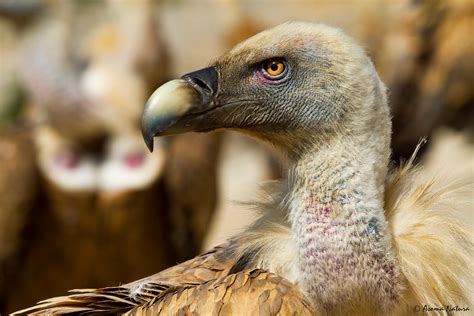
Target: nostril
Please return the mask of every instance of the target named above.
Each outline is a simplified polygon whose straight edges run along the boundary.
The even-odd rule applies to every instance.
[[[212,97],[217,91],[218,83],[218,77],[217,72],[215,67],[208,67],[203,69],[186,74],[182,78],[186,80],[204,96],[208,98]]]
[[[207,90],[210,93],[212,93],[212,89],[202,80],[198,78],[191,78],[197,85],[203,89]]]

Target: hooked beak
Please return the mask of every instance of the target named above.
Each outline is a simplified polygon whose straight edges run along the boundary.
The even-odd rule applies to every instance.
[[[214,99],[217,91],[218,83],[217,70],[213,67],[209,67],[185,75],[180,79],[170,81],[159,87],[146,102],[141,123],[143,137],[148,148],[152,153],[153,149],[153,137],[176,134],[192,131],[198,131],[204,127],[203,116],[199,115],[204,113],[215,107]]]

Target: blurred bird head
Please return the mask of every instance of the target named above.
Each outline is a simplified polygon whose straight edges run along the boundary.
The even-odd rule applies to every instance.
[[[138,132],[109,139],[106,143],[102,151],[89,151],[67,140],[53,128],[46,126],[38,126],[35,130],[35,142],[38,154],[38,165],[39,169],[48,182],[64,191],[71,192],[124,192],[128,190],[140,190],[148,188],[155,183],[162,173],[166,157],[165,149],[160,145],[157,146],[157,151],[152,155],[147,154]]]
[[[384,86],[363,50],[339,30],[319,24],[299,22],[290,22],[262,32],[241,43],[208,67],[185,75],[180,79],[171,81],[157,89],[147,102],[142,119],[142,132],[149,149],[153,150],[152,141],[154,136],[167,135],[193,131],[201,132],[222,128],[240,130],[271,142],[290,154],[297,154],[310,144],[328,144],[336,136],[357,136],[375,133],[390,137],[390,121]]]

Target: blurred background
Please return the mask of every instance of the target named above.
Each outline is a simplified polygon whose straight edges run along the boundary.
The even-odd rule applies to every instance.
[[[218,1],[206,0],[112,0],[108,1],[0,0],[0,314],[11,312],[72,288],[110,286],[131,281],[192,257],[237,233],[255,217],[252,210],[238,202],[258,198],[259,182],[280,178],[282,171],[276,155],[271,149],[241,135],[230,133],[193,134],[157,139],[154,154],[148,153],[141,138],[139,120],[144,103],[153,90],[166,81],[203,67],[238,42],[264,29],[289,20],[317,21],[336,26],[358,39],[372,58],[381,77],[388,87],[394,123],[393,146],[394,165],[409,157],[421,137],[429,139],[418,158],[431,170],[438,170],[443,177],[474,177],[474,52],[472,34],[474,27],[474,2],[469,0],[438,1],[434,0],[359,0],[295,0]]]

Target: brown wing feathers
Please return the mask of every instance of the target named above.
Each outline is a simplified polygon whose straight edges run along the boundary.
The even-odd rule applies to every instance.
[[[232,266],[232,261],[222,252],[225,252],[225,244],[224,247],[218,247],[202,255],[165,270],[149,277],[120,286],[97,289],[90,289],[72,290],[69,296],[58,297],[46,300],[31,308],[17,312],[16,314],[23,314],[36,312],[41,313],[122,313],[152,301],[156,302],[168,294],[175,291],[180,288],[191,287],[213,279],[219,278],[228,273]]]
[[[244,313],[248,315],[275,315],[279,314],[286,315],[292,314],[305,315],[314,315],[311,305],[294,285],[277,275],[258,269],[253,269],[206,282],[197,286],[189,286],[180,288],[175,292],[167,295],[162,298],[158,297],[149,303],[131,310],[128,314],[133,315],[151,314],[156,315],[160,314],[169,315],[184,315],[189,313],[203,315],[240,315]]]
[[[20,311],[16,314],[35,313],[40,314],[44,313],[53,314],[73,313],[86,314],[129,313],[133,315],[139,315],[143,313],[154,314],[164,313],[173,315],[188,312],[206,315],[226,315],[232,311],[238,315],[239,311],[253,314],[262,313],[266,315],[281,313],[286,316],[290,311],[305,315],[314,314],[309,303],[297,287],[281,277],[260,269],[249,269],[242,271],[238,259],[244,256],[237,251],[240,239],[233,240],[202,255],[149,277],[122,286],[93,289],[72,290],[69,296],[52,298],[41,302],[32,308]]]

